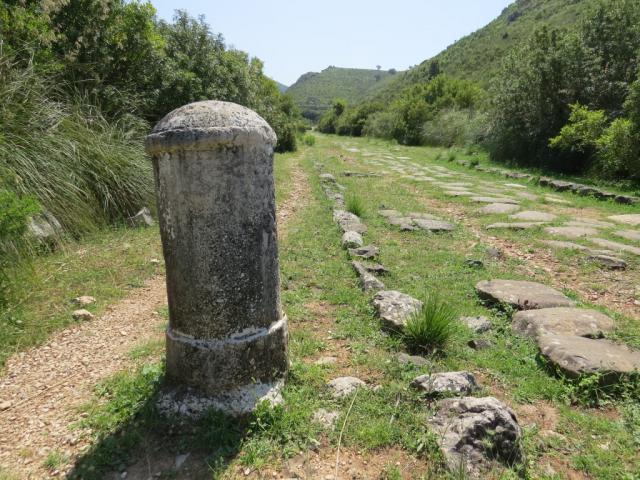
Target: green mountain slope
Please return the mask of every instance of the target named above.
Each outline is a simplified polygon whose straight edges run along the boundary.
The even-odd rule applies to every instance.
[[[389,71],[346,68],[340,68],[331,66],[321,72],[310,72],[303,75],[291,86],[287,90],[287,94],[291,96],[297,104],[305,117],[315,120],[331,105],[334,99],[341,98],[350,103],[359,102],[380,89],[390,81],[397,76],[394,69]]]
[[[402,74],[373,95],[379,99],[392,97],[406,86],[426,81],[429,77],[433,62],[437,60],[439,71],[454,77],[471,80],[487,86],[499,68],[502,59],[508,52],[530,36],[537,29],[543,26],[562,29],[572,29],[578,23],[590,6],[594,4],[594,0],[518,0],[506,8],[497,18],[484,27],[458,41],[433,58],[425,60],[421,64]]]

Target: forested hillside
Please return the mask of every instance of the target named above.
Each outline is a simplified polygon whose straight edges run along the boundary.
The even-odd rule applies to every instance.
[[[368,135],[391,139],[410,145],[462,146],[487,149],[495,160],[570,173],[586,174],[602,179],[622,179],[631,183],[640,181],[640,81],[638,67],[640,55],[640,0],[549,0],[545,1],[519,0],[507,8],[500,17],[483,29],[457,43],[435,58],[404,74],[362,103],[348,104],[339,101],[319,122],[320,131],[345,135]]]
[[[350,103],[359,102],[380,89],[398,74],[393,68],[387,71],[349,68],[340,68],[331,66],[320,72],[309,72],[303,75],[291,86],[287,90],[287,94],[291,96],[300,109],[304,117],[315,121],[331,106],[333,101],[337,99],[343,99]]]

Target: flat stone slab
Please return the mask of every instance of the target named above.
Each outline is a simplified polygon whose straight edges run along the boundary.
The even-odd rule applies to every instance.
[[[597,340],[573,335],[541,335],[537,341],[543,356],[569,376],[576,377],[598,373],[603,374],[605,383],[614,381],[622,374],[628,374],[640,369],[640,351],[635,351],[624,345],[601,339]]]
[[[600,238],[589,238],[589,242],[590,241],[595,244],[605,248],[610,249],[614,251],[630,253],[636,255],[640,255],[640,247],[636,247],[604,239]]]
[[[519,205],[504,203],[492,203],[485,206],[479,210],[480,213],[487,214],[503,214],[512,213],[520,209]]]
[[[463,317],[459,320],[475,333],[482,333],[487,331],[492,328],[492,324],[490,320],[486,317],[482,316],[470,316],[466,317]]]
[[[499,222],[486,226],[487,230],[501,229],[518,230],[527,230],[536,228],[544,225],[544,222]]]
[[[379,210],[378,214],[386,218],[396,217],[400,217],[403,216],[401,212],[391,209],[382,209],[384,210]]]
[[[340,413],[336,411],[330,411],[321,408],[314,412],[313,417],[313,421],[319,424],[328,429],[333,430],[340,416]]]
[[[411,386],[426,393],[428,396],[449,395],[468,395],[479,389],[478,385],[474,376],[468,372],[463,371],[461,372],[451,372],[422,375],[413,380]]]
[[[530,222],[550,222],[556,219],[557,217],[556,215],[544,212],[534,211],[523,211],[516,214],[510,215],[509,218],[516,220],[520,220]]]
[[[630,230],[619,230],[612,233],[616,234],[615,235],[628,240],[640,242],[640,231]]]
[[[419,367],[421,367],[429,365],[429,361],[425,358],[420,356],[409,355],[403,352],[397,355],[397,359],[399,363],[405,365],[410,364]]]
[[[445,190],[444,193],[449,196],[454,197],[464,197],[466,196],[469,197],[477,195],[473,192],[472,192],[464,190],[457,191],[459,190],[452,191],[454,190]]]
[[[491,204],[495,203],[512,204],[517,205],[520,203],[514,199],[500,197],[500,198],[496,197],[480,196],[475,196],[470,199],[478,203],[487,203]]]
[[[484,299],[493,302],[508,304],[518,309],[535,309],[559,307],[571,307],[575,306],[575,302],[571,300],[559,291],[545,285],[538,283],[526,281],[506,280],[490,280],[479,282],[476,286],[476,290],[479,296]]]
[[[598,231],[594,228],[590,227],[563,226],[565,227],[549,227],[545,228],[545,232],[555,236],[561,236],[569,238],[577,238],[586,237],[594,235],[597,235]]]
[[[514,412],[507,406],[493,397],[478,398],[474,397],[444,399],[438,402],[438,413],[428,421],[438,440],[449,469],[456,477],[476,479],[484,479],[495,467],[494,462],[497,461],[508,464],[518,463],[522,460],[521,442],[522,432]]]
[[[614,256],[599,254],[593,254],[588,256],[588,260],[592,261],[596,263],[600,266],[607,269],[612,270],[626,270],[628,264],[623,260]]]
[[[328,382],[327,385],[331,392],[333,397],[337,399],[345,397],[350,395],[354,393],[357,389],[362,387],[366,387],[365,382],[355,377],[339,377]]]
[[[636,226],[640,225],[640,214],[627,214],[623,215],[618,215],[607,217],[616,222],[628,225]]]
[[[513,318],[512,328],[519,335],[535,339],[544,334],[565,335],[573,335],[594,338],[601,338],[614,330],[614,322],[611,318],[597,310],[561,307],[522,311],[516,313]]]
[[[511,183],[507,183],[503,185],[506,186],[504,187],[523,189],[527,189],[528,187],[524,185],[520,184]]]
[[[421,229],[425,231],[432,232],[449,232],[454,230],[455,226],[452,224],[444,221],[418,218],[414,218],[413,221],[416,226]]]
[[[598,220],[594,219],[584,218],[577,218],[576,220],[569,221],[564,225],[569,226],[588,227],[597,228],[610,228],[615,226],[615,224],[608,222]]]
[[[375,296],[373,300],[373,305],[386,328],[397,331],[402,330],[406,324],[407,320],[422,309],[423,303],[415,298],[397,291],[380,291]]]
[[[552,247],[553,248],[573,250],[584,251],[590,254],[595,255],[613,255],[615,252],[608,250],[604,250],[592,249],[582,245],[571,242],[566,241],[550,240],[545,240],[541,242]]]
[[[537,201],[541,198],[538,195],[532,194],[528,192],[522,191],[518,191],[514,193],[516,197],[532,201]]]
[[[569,205],[572,203],[568,201],[560,198],[549,196],[545,196],[544,198],[547,202],[564,205]]]

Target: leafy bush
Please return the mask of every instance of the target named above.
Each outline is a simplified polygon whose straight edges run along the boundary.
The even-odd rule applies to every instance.
[[[603,133],[607,125],[607,120],[606,113],[602,110],[591,111],[586,107],[577,103],[571,106],[571,114],[567,124],[561,130],[558,136],[551,138],[549,145],[553,148],[566,151],[589,155],[593,154],[597,140]]]
[[[360,197],[352,193],[346,196],[345,202],[347,211],[359,217],[363,216],[365,212],[365,208],[364,203]]]
[[[404,329],[403,336],[405,342],[411,350],[433,353],[440,351],[444,348],[454,332],[454,327],[456,319],[456,314],[449,304],[443,301],[436,294],[430,294],[425,300],[421,310],[409,318]]]
[[[598,162],[596,167],[609,177],[628,178],[635,180],[640,180],[640,140],[635,130],[633,123],[629,120],[620,118],[613,121],[611,125],[606,129],[604,133],[597,141],[597,152]]]

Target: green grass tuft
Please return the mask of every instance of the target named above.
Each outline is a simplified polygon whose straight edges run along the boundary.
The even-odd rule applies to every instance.
[[[364,203],[360,197],[352,193],[352,194],[347,195],[346,200],[346,207],[347,211],[362,218],[365,212],[365,208]]]
[[[441,300],[437,294],[430,294],[425,299],[423,308],[408,320],[403,333],[404,341],[411,350],[429,353],[434,353],[438,351],[442,351],[454,332],[454,327],[456,319],[456,314],[449,304]]]

